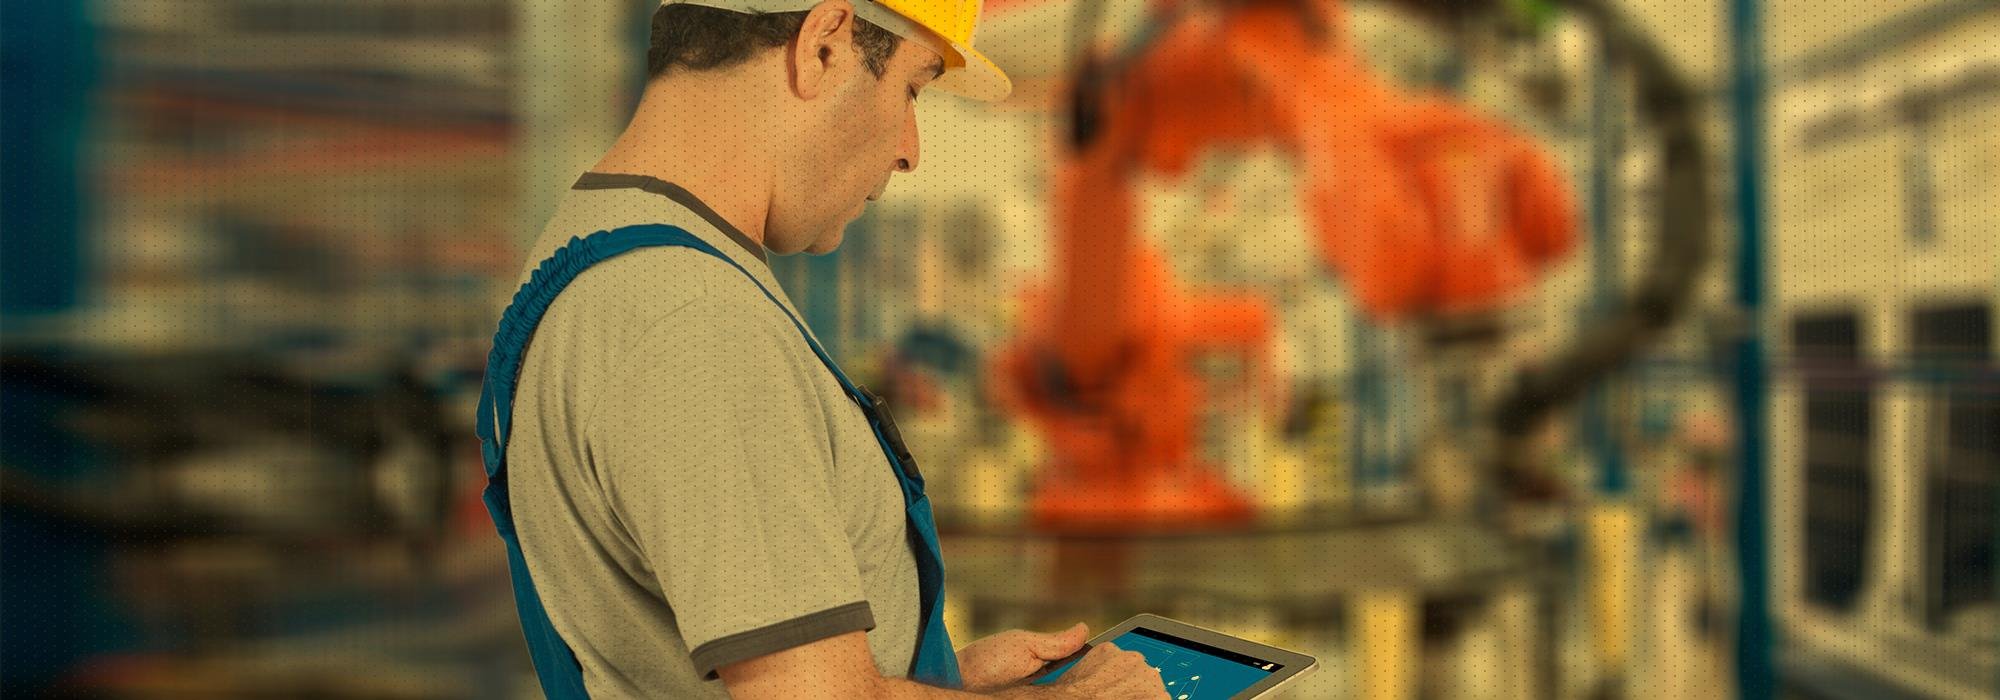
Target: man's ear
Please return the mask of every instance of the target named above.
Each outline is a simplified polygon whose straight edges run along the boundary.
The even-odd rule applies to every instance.
[[[848,67],[853,50],[854,7],[846,0],[827,0],[810,11],[791,46],[789,56],[795,91],[801,99],[814,99],[844,77],[840,74]]]

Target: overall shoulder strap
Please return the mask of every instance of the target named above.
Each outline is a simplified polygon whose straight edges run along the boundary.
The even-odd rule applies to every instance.
[[[488,484],[481,495],[506,549],[517,609],[539,682],[546,696],[558,700],[588,699],[580,665],[573,651],[554,628],[528,570],[515,527],[507,489],[506,446],[511,427],[511,414],[520,365],[528,344],[552,302],[569,283],[594,264],[641,247],[671,245],[695,248],[723,258],[720,252],[683,229],[662,225],[643,225],[593,233],[587,237],[573,238],[537,267],[503,313],[487,363],[474,429],[480,440]]]

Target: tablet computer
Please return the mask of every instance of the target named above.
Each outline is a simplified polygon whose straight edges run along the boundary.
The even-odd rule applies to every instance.
[[[1108,642],[1120,649],[1140,652],[1159,673],[1172,700],[1244,700],[1268,697],[1280,688],[1318,668],[1315,658],[1155,615],[1140,614],[1097,635],[1070,657],[1052,662],[1029,683],[1042,686],[1056,681],[1096,645]]]

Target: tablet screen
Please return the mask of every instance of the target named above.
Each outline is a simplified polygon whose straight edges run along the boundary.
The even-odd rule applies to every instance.
[[[1159,670],[1170,698],[1177,700],[1226,700],[1281,669],[1283,665],[1210,646],[1143,627],[1136,627],[1111,641],[1118,648],[1141,653],[1150,665]],[[1034,685],[1044,685],[1054,681],[1079,661],[1080,657],[1033,681]]]

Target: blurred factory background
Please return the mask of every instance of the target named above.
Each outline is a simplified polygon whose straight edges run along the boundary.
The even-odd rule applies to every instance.
[[[920,101],[925,165],[894,183],[832,255],[773,258],[772,265],[840,365],[894,403],[939,509],[955,639],[1158,613],[1318,655],[1323,669],[1290,691],[1295,698],[1992,698],[2000,685],[2000,2],[1966,0],[1349,0],[1342,2],[987,0],[978,44],[1016,78],[1015,96],[992,106],[935,95]],[[477,496],[483,481],[472,416],[491,336],[529,244],[559,194],[616,136],[642,82],[649,0],[97,0],[10,3],[0,21],[0,159],[0,693],[10,696],[484,698],[537,696],[497,538]]]

